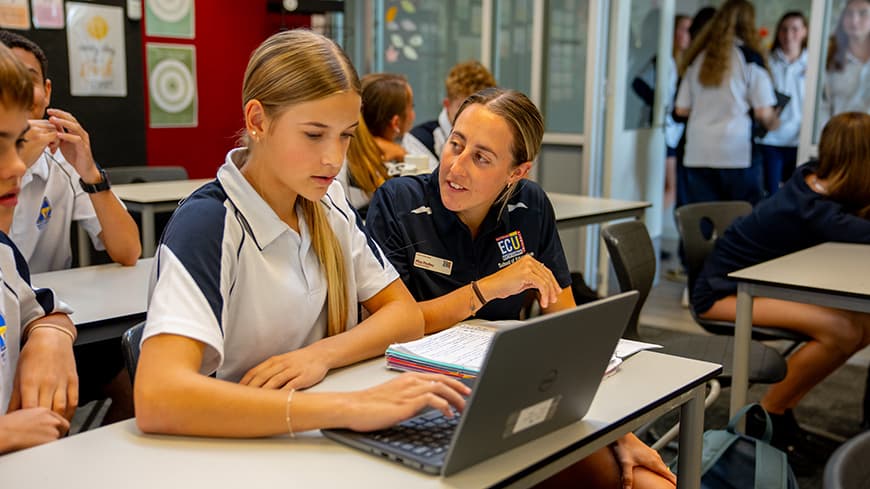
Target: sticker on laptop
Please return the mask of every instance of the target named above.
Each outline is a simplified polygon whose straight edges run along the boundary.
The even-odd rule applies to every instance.
[[[416,251],[414,259],[414,266],[422,269],[439,273],[446,275],[451,275],[453,261],[433,256]]]
[[[561,394],[539,402],[514,412],[508,417],[504,432],[503,437],[511,436],[549,420],[554,416],[561,398]]]

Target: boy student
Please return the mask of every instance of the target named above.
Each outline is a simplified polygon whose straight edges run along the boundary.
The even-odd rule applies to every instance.
[[[437,119],[425,122],[414,127],[404,138],[403,145],[410,153],[419,153],[426,154],[430,159],[430,168],[436,167],[446,141],[452,129],[452,123],[461,104],[467,97],[483,89],[495,87],[496,81],[491,73],[479,61],[470,60],[453,65],[445,80],[446,96],[442,102],[443,107]]]
[[[56,109],[48,109],[51,97],[52,83],[47,77],[47,58],[42,49],[27,38],[8,31],[0,31],[0,42],[5,43],[27,68],[34,86],[34,95],[29,117],[30,128],[20,155],[28,168],[21,182],[20,202],[15,211],[10,236],[20,249],[34,273],[70,268],[72,261],[70,239],[71,221],[78,221],[87,231],[97,249],[105,249],[113,260],[124,265],[134,265],[141,252],[138,230],[134,221],[121,203],[109,189],[110,184],[103,170],[98,167],[92,156],[88,134],[72,114]]]
[[[63,306],[49,289],[34,290],[30,285],[27,264],[13,243],[6,234],[17,199],[20,180],[26,169],[19,155],[28,127],[28,111],[32,103],[32,85],[26,69],[5,46],[0,45],[0,231],[0,279],[5,287],[0,302],[0,454],[46,443],[62,436],[69,428],[69,421],[77,403],[77,379],[72,348],[76,330]]]
[[[109,190],[110,184],[103,170],[98,167],[92,156],[88,134],[71,114],[61,110],[48,108],[53,83],[47,77],[47,58],[42,49],[30,40],[12,32],[0,30],[0,39],[26,68],[33,86],[32,102],[29,108],[29,128],[21,144],[20,155],[27,169],[20,183],[20,189],[9,235],[19,248],[31,271],[35,273],[70,268],[72,259],[70,241],[71,221],[77,221],[85,227],[97,249],[105,249],[113,260],[124,265],[135,265],[141,251],[137,226],[118,198]],[[105,424],[133,416],[132,390],[125,370],[119,339],[76,347],[77,367],[82,379],[81,402],[109,397],[113,402],[104,419]]]

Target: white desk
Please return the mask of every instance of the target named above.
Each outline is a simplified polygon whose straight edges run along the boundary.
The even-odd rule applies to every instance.
[[[110,264],[34,274],[31,281],[35,287],[47,287],[52,289],[58,298],[73,308],[71,318],[78,328],[77,344],[83,344],[110,338],[117,338],[130,326],[144,319],[147,306],[147,291],[149,278],[153,263],[153,258],[139,259],[135,266],[126,267],[116,264]]]
[[[699,483],[704,381],[719,372],[720,366],[651,352],[642,352],[623,363],[621,372],[605,379],[586,419],[446,478],[427,475],[387,460],[340,445],[314,432],[298,435],[294,441],[286,437],[240,440],[142,435],[132,419],[41,446],[0,457],[0,466],[4,487],[53,487],[93,489],[123,487],[131,489],[164,487],[205,488],[347,487],[356,488],[411,487],[432,488],[527,487],[565,467],[674,407],[682,405],[681,460],[679,489],[697,489]],[[330,374],[316,390],[353,390],[378,383],[395,374],[385,369],[381,358]]]
[[[173,211],[181,200],[185,198],[198,188],[214,179],[196,179],[192,180],[180,180],[118,185],[111,187],[115,194],[123,201],[129,210],[140,212],[142,217],[142,257],[153,257],[156,247],[157,239],[155,231],[154,217],[155,213]]]
[[[728,277],[738,281],[733,373],[730,405],[731,417],[745,404],[748,385],[748,363],[752,321],[753,297],[760,296],[870,313],[870,245],[838,243],[826,243],[731,273]]]
[[[563,229],[572,228],[624,218],[642,219],[646,208],[651,207],[650,202],[634,201],[628,201],[548,192],[547,195],[553,205],[557,222],[557,229]]]

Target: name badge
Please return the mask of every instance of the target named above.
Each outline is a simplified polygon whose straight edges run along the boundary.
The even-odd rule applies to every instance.
[[[416,252],[414,259],[414,266],[422,269],[439,273],[450,276],[452,269],[452,261],[436,257],[419,252]]]

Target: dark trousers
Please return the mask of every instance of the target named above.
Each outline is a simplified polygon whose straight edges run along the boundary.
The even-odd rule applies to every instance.
[[[764,196],[761,186],[761,173],[759,167],[751,166],[747,168],[740,169],[698,168],[686,167],[685,170],[687,203],[733,200],[742,200],[747,201],[754,205]]]
[[[785,183],[791,176],[796,168],[797,158],[797,147],[787,147],[756,144],[753,156],[759,158],[763,169],[763,176],[764,188],[768,196],[773,195],[779,188],[781,183]]]

